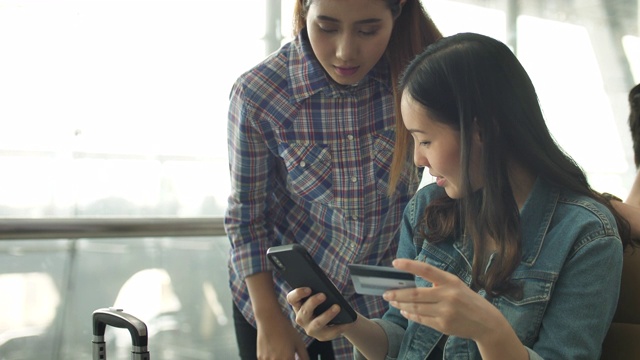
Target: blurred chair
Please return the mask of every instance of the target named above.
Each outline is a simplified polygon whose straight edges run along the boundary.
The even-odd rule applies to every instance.
[[[175,315],[181,310],[182,305],[174,290],[171,278],[165,269],[157,268],[150,268],[139,271],[130,277],[122,286],[118,294],[113,307],[122,309],[145,323],[148,327],[148,336],[150,344],[154,337],[163,332],[172,333],[179,332],[180,323]],[[116,358],[124,359],[131,350],[131,337],[129,332],[117,330],[106,334],[108,338],[113,337],[116,349]]]
[[[640,249],[626,249],[624,256],[624,260],[620,295],[616,312],[613,321],[603,344],[601,360],[632,360],[640,359]]]

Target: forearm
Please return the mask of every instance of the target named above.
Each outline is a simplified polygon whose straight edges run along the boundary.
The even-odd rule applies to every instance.
[[[625,202],[626,203],[632,206],[639,207],[640,209],[640,171],[638,171],[633,185],[631,190]]]
[[[342,334],[368,359],[371,360],[380,359],[384,359],[388,351],[388,343],[387,336],[381,326],[374,322],[359,314],[355,323],[355,324]]]
[[[640,238],[640,206],[634,206],[629,203],[623,203],[619,201],[614,200],[610,202],[617,212],[628,221],[630,226],[631,234],[632,238]],[[637,190],[640,192],[640,189]]]
[[[252,275],[245,278],[250,296],[252,300],[252,305],[257,325],[257,358],[262,359],[290,359],[297,358],[303,360],[309,359],[304,341],[290,320],[285,314],[278,300],[278,295],[275,291],[271,272],[261,272]]]
[[[284,317],[276,294],[274,290],[274,286],[271,272],[260,272],[246,277],[245,279],[251,300],[253,311],[258,324],[266,322],[275,317]]]
[[[500,359],[504,359],[504,354],[510,354],[509,359],[514,360],[529,360],[529,354],[511,326],[501,314],[496,319],[496,324],[492,331],[486,333],[476,341],[483,360]]]

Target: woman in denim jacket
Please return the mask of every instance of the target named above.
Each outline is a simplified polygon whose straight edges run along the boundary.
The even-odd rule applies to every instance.
[[[468,33],[455,35],[436,42],[410,64],[401,78],[403,127],[399,127],[395,161],[408,157],[412,144],[415,165],[427,168],[436,182],[421,189],[410,202],[404,212],[398,257],[392,265],[416,275],[417,288],[387,291],[383,296],[392,306],[382,319],[370,320],[360,315],[354,324],[326,326],[337,312],[336,306],[315,318],[312,310],[326,298],[321,293],[303,301],[310,293],[306,288],[294,289],[287,296],[297,315],[296,321],[312,336],[320,340],[327,340],[343,335],[356,346],[359,358],[379,359],[598,359],[603,341],[616,308],[622,264],[622,250],[630,241],[628,224],[603,197],[591,189],[582,170],[553,140],[546,126],[534,88],[525,70],[507,46],[486,36]]]

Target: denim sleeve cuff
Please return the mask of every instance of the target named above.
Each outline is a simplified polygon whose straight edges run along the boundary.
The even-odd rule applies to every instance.
[[[529,357],[530,360],[544,360],[543,358],[531,349],[527,347],[524,348],[527,350]]]
[[[396,360],[399,353],[400,347],[405,333],[405,329],[398,325],[394,323],[380,319],[372,319],[372,321],[379,325],[385,333],[387,337],[388,343],[388,352],[385,357],[385,360]],[[354,354],[354,360],[367,360],[355,347]]]

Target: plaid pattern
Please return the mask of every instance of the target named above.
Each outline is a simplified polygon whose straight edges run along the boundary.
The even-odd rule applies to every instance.
[[[393,102],[387,63],[382,60],[357,86],[341,86],[331,81],[315,58],[306,37],[300,36],[238,78],[232,89],[229,112],[228,135],[229,163],[232,189],[225,220],[225,227],[232,245],[229,267],[231,288],[234,300],[249,322],[255,325],[248,293],[243,278],[254,273],[272,270],[265,255],[268,247],[293,242],[303,245],[358,312],[370,317],[379,317],[386,311],[386,304],[381,297],[365,297],[354,294],[347,267],[348,263],[387,264],[395,257],[399,225],[404,207],[417,188],[419,179],[406,173],[393,197],[387,196],[389,172],[395,138]],[[338,359],[353,358],[352,346],[345,339],[336,339],[334,349]],[[284,297],[290,288],[274,273],[275,285],[281,289],[280,302],[284,311],[293,315]]]

